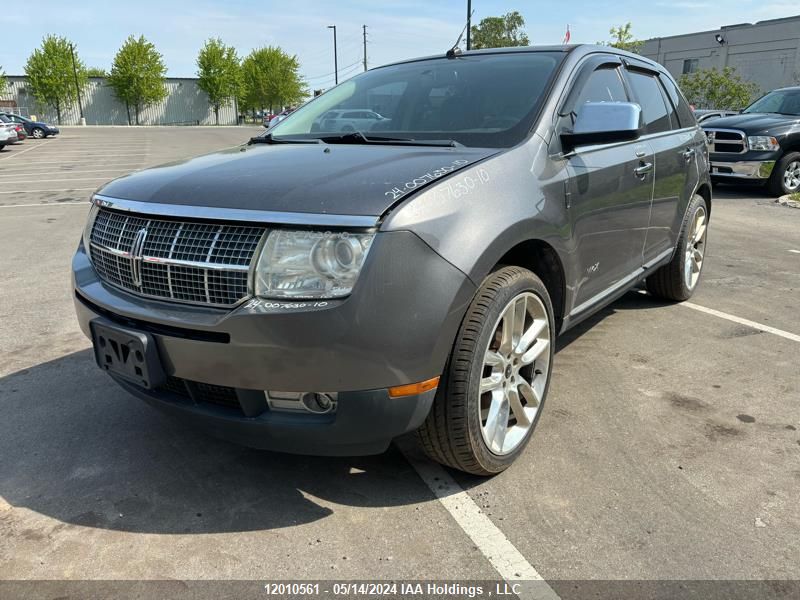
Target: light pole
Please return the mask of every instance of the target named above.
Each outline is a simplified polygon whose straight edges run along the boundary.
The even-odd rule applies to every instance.
[[[338,85],[338,67],[337,44],[337,37],[336,28],[335,24],[327,27],[333,30],[334,52],[335,81],[335,85]]]
[[[82,107],[82,103],[81,92],[77,72],[74,50],[74,44],[70,43],[71,56],[76,89],[78,102],[79,106],[80,120],[80,125],[85,125],[85,119]]]

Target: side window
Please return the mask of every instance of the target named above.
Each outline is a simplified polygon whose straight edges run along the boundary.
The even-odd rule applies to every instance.
[[[620,77],[618,69],[614,67],[598,69],[594,71],[584,85],[574,105],[574,109],[576,113],[580,111],[580,107],[587,102],[626,102],[628,100],[623,83]]]
[[[654,76],[649,75],[635,71],[627,71],[633,92],[641,106],[647,133],[656,133],[669,131],[671,127],[670,115],[658,82]]]
[[[695,115],[679,91],[677,87],[669,77],[662,75],[660,80],[666,89],[669,97],[676,109],[679,123],[681,127],[690,127],[696,124]]]

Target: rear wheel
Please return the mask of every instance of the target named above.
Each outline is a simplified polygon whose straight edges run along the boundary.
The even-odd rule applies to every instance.
[[[706,249],[708,218],[708,211],[705,199],[699,195],[695,195],[689,205],[675,252],[671,262],[663,266],[647,278],[646,285],[649,292],[655,296],[672,301],[685,301],[691,297],[701,276]]]
[[[800,191],[800,153],[796,152],[790,152],[780,159],[776,164],[768,184],[768,188],[771,193],[776,196],[781,196],[796,193]]]
[[[32,131],[32,136],[37,139],[41,139],[45,137],[46,136],[45,132],[42,128],[38,127],[35,127]]]
[[[540,416],[549,386],[554,340],[552,304],[545,286],[535,274],[520,267],[504,267],[488,277],[478,291],[463,321],[431,411],[418,433],[423,448],[431,458],[443,464],[472,474],[486,476],[504,471],[524,449],[531,437]]]

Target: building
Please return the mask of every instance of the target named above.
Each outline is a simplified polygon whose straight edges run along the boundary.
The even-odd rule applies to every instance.
[[[700,69],[732,67],[744,78],[757,84],[763,93],[781,87],[800,84],[800,16],[758,22],[754,24],[741,24],[724,26],[717,30],[686,34],[647,40],[641,50],[641,54],[664,65],[676,78]]]
[[[214,112],[205,93],[200,89],[196,78],[167,78],[165,83],[168,94],[165,99],[140,111],[139,122],[143,125],[170,125],[189,124],[212,125],[216,122]],[[104,78],[91,78],[82,93],[83,112],[88,125],[127,125],[128,119],[125,105],[118,100]],[[3,109],[10,110],[26,115],[35,115],[40,119],[57,123],[56,110],[40,105],[27,87],[27,78],[23,76],[7,76],[8,92],[2,102]],[[221,107],[219,113],[220,125],[235,125],[237,121],[236,106],[232,101],[229,105]],[[62,109],[61,124],[78,124],[80,116],[77,104]],[[131,107],[131,119],[135,123],[135,116]]]

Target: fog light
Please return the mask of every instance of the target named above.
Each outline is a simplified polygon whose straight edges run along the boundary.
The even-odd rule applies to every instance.
[[[335,407],[335,403],[330,395],[323,393],[305,393],[302,398],[302,402],[308,411],[320,414],[328,413]]]
[[[337,402],[337,394],[333,393],[306,392],[264,391],[270,410],[286,412],[296,412],[320,414],[325,414],[335,411]]]

